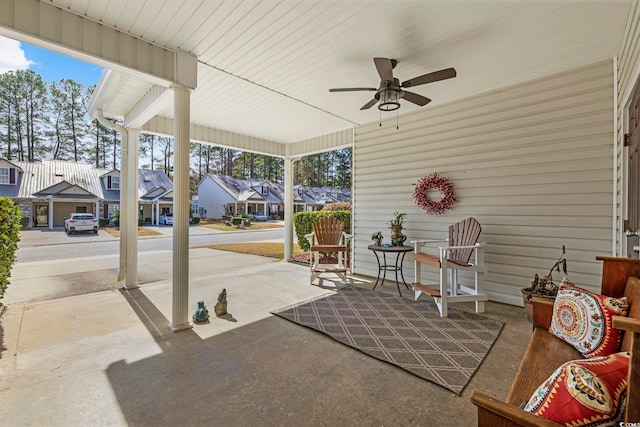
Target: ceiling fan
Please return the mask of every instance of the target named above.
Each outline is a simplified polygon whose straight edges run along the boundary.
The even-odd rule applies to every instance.
[[[378,109],[382,111],[392,111],[400,108],[400,99],[404,99],[422,107],[432,101],[430,99],[413,92],[406,91],[403,89],[420,85],[456,77],[456,72],[454,68],[449,68],[426,74],[410,79],[401,83],[398,79],[393,76],[393,70],[397,64],[397,60],[393,59],[376,57],[374,61],[376,68],[381,79],[379,88],[335,88],[328,91],[333,92],[362,91],[372,91],[376,92],[373,99],[364,105],[360,110],[365,110],[370,108],[374,105],[379,102]]]

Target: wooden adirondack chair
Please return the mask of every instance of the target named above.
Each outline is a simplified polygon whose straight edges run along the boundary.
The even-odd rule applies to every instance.
[[[311,283],[323,273],[331,273],[335,274],[346,284],[348,284],[347,275],[348,268],[346,263],[348,249],[347,244],[352,236],[344,232],[344,223],[336,218],[330,217],[325,217],[318,220],[312,224],[313,233],[304,236],[311,242],[310,253]],[[335,254],[337,258],[337,262],[333,264],[320,263],[320,254],[326,255],[329,254]]]
[[[414,245],[415,279],[411,286],[414,288],[416,301],[423,292],[434,298],[442,317],[446,317],[449,303],[474,301],[477,314],[484,311],[484,301],[488,301],[488,297],[483,291],[485,266],[484,261],[484,243],[478,243],[478,239],[481,233],[481,227],[477,220],[472,217],[465,220],[449,226],[449,238],[445,240],[419,240],[410,242]],[[439,269],[440,277],[438,289],[422,284],[421,273],[421,268],[423,266]],[[458,271],[468,271],[473,273],[473,286],[461,285],[458,280]],[[447,243],[448,245],[438,247],[439,251],[438,255],[423,252],[429,245]]]

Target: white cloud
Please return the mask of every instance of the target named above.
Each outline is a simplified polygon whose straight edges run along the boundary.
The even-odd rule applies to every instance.
[[[25,53],[21,47],[20,42],[0,36],[0,74],[10,71],[28,69],[32,62],[25,57]]]

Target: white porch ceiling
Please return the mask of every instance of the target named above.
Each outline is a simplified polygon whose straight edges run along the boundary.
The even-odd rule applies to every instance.
[[[394,73],[401,81],[443,68],[454,67],[458,74],[457,78],[411,88],[416,92],[432,99],[432,104],[420,108],[403,100],[400,114],[500,88],[617,56],[631,0],[596,0],[592,1],[538,0],[383,1],[237,0],[49,0],[54,5],[164,47],[186,51],[198,56],[198,86],[192,95],[191,121],[195,124],[284,143],[290,143],[379,120],[377,107],[362,112],[358,109],[372,98],[373,92],[328,93],[331,87],[378,87],[379,79],[372,60],[377,56],[395,58],[399,61]],[[112,87],[114,92],[101,97],[100,102],[106,116],[123,117],[152,84],[137,77],[122,75]],[[172,117],[173,107],[170,102],[159,111],[161,116]]]

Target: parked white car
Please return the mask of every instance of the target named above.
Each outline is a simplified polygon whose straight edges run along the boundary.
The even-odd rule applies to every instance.
[[[161,215],[159,220],[159,224],[169,225],[173,225],[173,217],[172,213],[167,213],[169,214],[163,214]]]
[[[99,222],[97,218],[95,218],[93,214],[87,213],[73,213],[66,217],[64,222],[65,232],[69,235],[75,232],[91,231],[95,234],[98,234]]]

